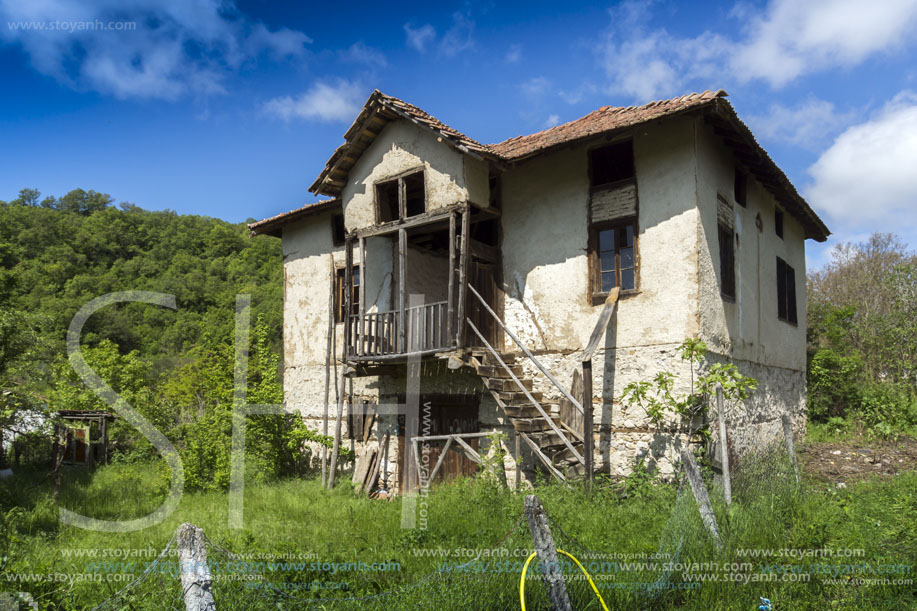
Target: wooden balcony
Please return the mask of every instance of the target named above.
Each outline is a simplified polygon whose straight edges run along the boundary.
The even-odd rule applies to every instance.
[[[354,360],[389,360],[403,356],[429,354],[453,349],[455,345],[455,337],[450,332],[448,300],[410,307],[404,309],[404,325],[401,321],[400,311],[394,310],[353,315],[349,317],[349,338],[348,357]]]

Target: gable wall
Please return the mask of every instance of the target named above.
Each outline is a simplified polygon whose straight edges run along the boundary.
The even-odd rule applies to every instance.
[[[434,134],[408,121],[400,120],[388,124],[361,156],[352,169],[342,193],[346,225],[348,232],[375,225],[374,184],[413,169],[424,169],[427,210],[431,211],[466,201],[473,201],[481,205],[488,204],[487,164],[463,154],[437,139]]]

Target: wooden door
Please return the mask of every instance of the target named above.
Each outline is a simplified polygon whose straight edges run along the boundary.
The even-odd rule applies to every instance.
[[[498,277],[499,269],[496,264],[473,260],[470,267],[469,277],[471,284],[489,306],[498,316],[502,317],[502,305],[498,290]],[[482,306],[480,301],[474,295],[469,293],[468,297],[469,311],[469,317],[473,323],[491,346],[498,350],[502,349],[502,335],[499,326],[492,315]],[[466,346],[479,346],[483,345],[478,337],[470,328],[466,328]]]
[[[422,398],[417,436],[428,436],[458,433],[474,433],[479,431],[478,410],[479,400],[463,401],[452,398]],[[478,471],[478,465],[467,457],[458,445],[453,442],[435,479],[431,484],[449,481],[460,476],[472,476]],[[405,440],[405,415],[398,415],[398,460],[403,472],[407,466],[408,471],[399,478],[399,489],[401,493],[418,488],[419,484],[414,460],[411,447]],[[421,454],[421,459],[427,473],[431,472],[442,453],[445,441],[437,440],[426,443],[426,449],[422,445],[420,449],[428,454],[425,460]],[[465,441],[476,451],[479,446],[479,438],[472,438]]]

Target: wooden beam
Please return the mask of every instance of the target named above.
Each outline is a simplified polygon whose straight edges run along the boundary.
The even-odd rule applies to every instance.
[[[725,501],[728,507],[731,503],[732,499],[731,486],[731,479],[727,438],[727,433],[724,408],[723,391],[722,387],[717,385],[716,392],[717,417],[720,442],[720,452],[724,492]]]
[[[438,459],[430,475],[428,480],[431,484],[438,472],[443,462],[452,442],[452,436],[447,436],[446,442]]]
[[[350,238],[345,241],[345,262],[344,285],[342,290],[344,307],[343,311],[344,327],[344,361],[346,362],[348,358],[352,354],[351,345],[352,326],[351,322],[352,300],[352,290],[353,280],[352,276],[353,258],[353,239]]]
[[[593,378],[592,359],[582,362],[583,402],[584,409],[583,418],[584,457],[586,473],[586,482],[587,490],[591,492],[594,473],[594,432],[593,417]]]
[[[609,293],[605,301],[599,318],[583,353],[582,360],[584,361],[591,360],[598,343],[604,335],[610,321],[614,312],[619,295],[620,287],[614,287]]]
[[[549,470],[553,475],[562,481],[566,482],[566,479],[560,471],[556,469],[550,461],[544,454],[535,442],[530,439],[525,433],[518,431],[515,433],[521,437],[535,454]]]
[[[447,337],[452,343],[453,333],[453,328],[455,313],[454,303],[455,287],[455,278],[456,222],[456,211],[450,212],[449,223],[449,260],[448,267],[449,271],[447,301]]]
[[[399,239],[398,245],[399,285],[399,329],[398,340],[399,352],[403,353],[407,353],[406,334],[407,325],[405,317],[406,303],[406,297],[405,293],[406,289],[406,246],[407,242],[406,229],[400,228],[398,234]]]
[[[716,544],[718,548],[722,548],[723,544],[718,529],[716,520],[708,494],[699,470],[698,466],[690,449],[686,448],[681,451],[681,455],[689,483],[698,506],[698,509],[704,524]]]
[[[486,261],[495,263],[499,261],[499,251],[497,247],[488,245],[474,239],[470,239],[470,251],[472,255]]]
[[[458,299],[456,334],[456,346],[460,348],[464,347],[465,313],[466,309],[467,293],[469,287],[468,276],[470,237],[470,210],[467,206],[462,212],[461,223],[462,221],[460,256],[459,270]]]
[[[479,464],[483,462],[479,454],[466,442],[459,436],[453,436],[456,442],[463,448],[470,459]]]
[[[365,315],[366,311],[365,288],[366,283],[365,270],[366,251],[365,246],[365,237],[359,237],[359,253],[360,257],[359,268],[359,285],[358,294],[360,319],[359,326],[359,338],[357,354],[362,355],[365,350]]]

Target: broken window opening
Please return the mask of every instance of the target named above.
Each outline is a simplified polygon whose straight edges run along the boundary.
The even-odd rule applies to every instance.
[[[744,207],[747,207],[747,175],[736,167],[734,182],[734,198],[736,203]]]
[[[775,207],[775,231],[776,235],[782,239],[784,234],[783,229],[783,212]]]
[[[343,214],[334,214],[331,220],[332,240],[333,246],[340,246],[344,245],[346,232]]]
[[[335,283],[335,322],[342,323],[345,321],[344,300],[345,272],[345,268],[340,268],[336,270]],[[360,280],[359,267],[352,268],[352,278],[350,314],[355,315],[360,313],[359,292],[359,286]]]
[[[419,215],[426,211],[424,174],[422,170],[401,177],[376,184],[375,189],[376,195],[377,219],[379,223],[386,223],[401,220]]]
[[[797,325],[797,311],[795,285],[795,270],[790,266],[781,258],[776,257],[777,285],[778,319],[782,320],[790,324]]]
[[[591,186],[596,187],[635,178],[633,147],[631,140],[625,141],[594,149],[589,151]]]

